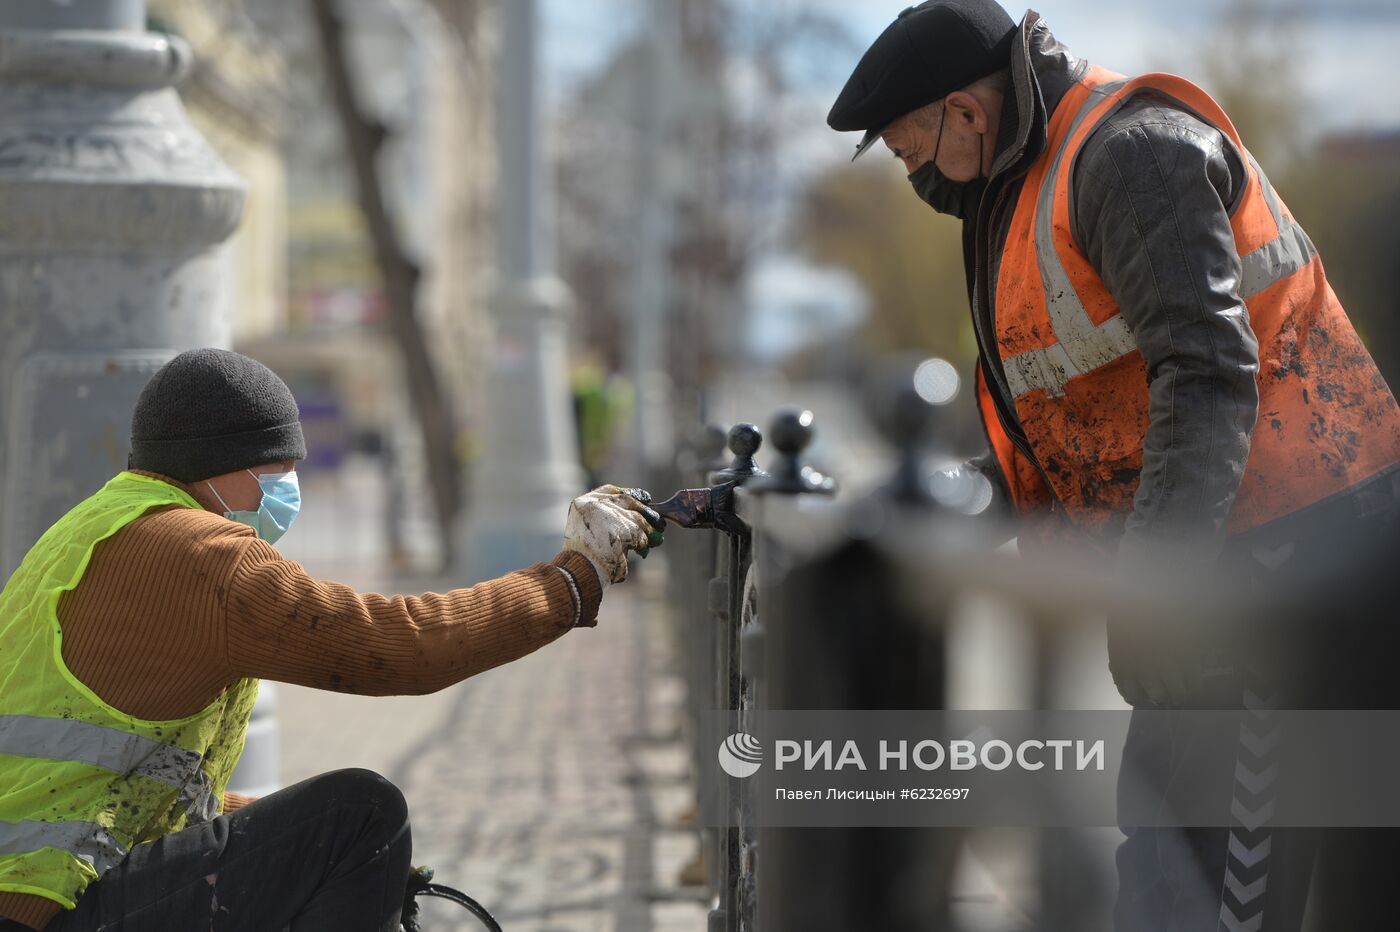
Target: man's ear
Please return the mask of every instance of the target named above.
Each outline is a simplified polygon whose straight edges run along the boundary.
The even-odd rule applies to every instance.
[[[946,97],[945,106],[946,118],[954,125],[980,133],[985,133],[988,129],[988,115],[981,102],[973,95],[964,91],[954,91]]]

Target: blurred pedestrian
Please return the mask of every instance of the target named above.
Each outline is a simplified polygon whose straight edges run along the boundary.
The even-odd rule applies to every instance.
[[[1220,107],[1199,86],[1164,73],[1127,77],[1074,56],[1034,11],[1015,24],[994,0],[931,0],[903,11],[865,53],[830,111],[832,129],[864,131],[856,156],[880,140],[905,167],[915,193],[937,211],[962,219],[969,298],[980,355],[975,384],[990,451],[972,464],[988,473],[1020,515],[1022,543],[1070,538],[1089,543],[1097,561],[1129,579],[1151,578],[1177,590],[1216,575],[1240,585],[1276,586],[1279,580],[1341,561],[1395,516],[1400,449],[1400,410],[1330,286],[1316,251]],[[1298,929],[1310,862],[1305,843],[1286,833],[1215,829],[1174,832],[1130,827],[1120,853],[1119,929]],[[1124,699],[1136,708],[1241,702],[1246,691],[1271,703],[1279,682],[1249,679],[1249,656],[1213,655],[1202,645],[1113,622],[1109,640],[1111,669]],[[1146,720],[1136,715],[1125,758],[1166,788],[1172,775],[1202,762],[1202,748],[1151,732]],[[1211,751],[1207,766],[1235,764]]]
[[[265,366],[236,353],[209,349],[183,352],[152,376],[134,411],[129,467],[55,523],[31,549],[0,595],[0,929],[122,930],[273,929],[397,930],[409,871],[410,833],[405,800],[391,783],[367,770],[328,773],[255,801],[224,790],[240,754],[260,678],[361,695],[424,694],[523,656],[578,627],[593,627],[605,588],[627,576],[627,553],[659,545],[661,522],[642,491],[603,486],[573,500],[566,515],[562,549],[554,558],[472,587],[413,597],[387,597],[312,578],[273,547],[294,521],[301,499],[294,464],[307,456],[296,403],[285,384]]]
[[[613,461],[619,426],[625,424],[632,408],[632,394],[626,382],[616,373],[607,373],[600,365],[591,362],[576,367],[571,374],[571,384],[579,458],[590,487],[599,484],[598,476],[602,475]]]

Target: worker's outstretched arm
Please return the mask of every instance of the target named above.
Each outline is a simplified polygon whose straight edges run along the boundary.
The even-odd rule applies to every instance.
[[[563,550],[550,563],[540,563],[472,587],[415,596],[364,595],[342,584],[312,579],[298,563],[282,558],[272,546],[253,540],[231,576],[225,603],[228,659],[231,673],[364,695],[417,694],[431,692],[523,656],[577,627],[594,625],[604,584],[596,565],[618,582],[626,575],[625,552],[630,549],[646,551],[651,524],[645,508],[620,491],[596,491],[575,501]]]

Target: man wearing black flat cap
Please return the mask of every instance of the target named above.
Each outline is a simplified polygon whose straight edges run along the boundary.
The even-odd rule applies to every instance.
[[[1017,25],[994,0],[930,0],[901,12],[863,55],[828,115],[833,130],[862,132],[857,158],[879,140],[906,166],[914,192],[937,211],[961,219],[969,295],[978,345],[977,396],[990,450],[967,465],[985,472],[1019,517],[1021,542],[1071,539],[1127,581],[1151,579],[1162,589],[1198,585],[1209,576],[1274,592],[1286,582],[1343,570],[1400,515],[1400,409],[1326,280],[1321,259],[1220,107],[1199,86],[1161,73],[1129,78],[1079,59],[1057,41],[1040,15],[1029,10]],[[1311,844],[1265,823],[1256,830],[1124,828],[1116,922],[1121,932],[1162,929],[1297,930],[1313,858]],[[1258,679],[1254,653],[1113,621],[1109,627],[1110,669],[1125,700],[1134,706],[1229,708],[1276,701],[1276,679]],[[1149,716],[1133,715],[1119,801],[1151,806],[1168,796],[1173,774],[1224,765],[1224,783],[1234,771],[1236,749],[1205,748],[1183,736],[1153,732]],[[1246,802],[1262,811],[1266,801],[1256,792]]]

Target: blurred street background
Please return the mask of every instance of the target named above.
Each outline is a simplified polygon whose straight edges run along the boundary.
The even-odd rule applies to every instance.
[[[570,497],[602,482],[649,487],[658,498],[699,480],[697,431],[767,417],[789,402],[811,410],[819,427],[805,457],[856,496],[885,482],[901,453],[872,411],[878,378],[893,357],[943,358],[968,379],[975,359],[958,223],[926,208],[884,149],[852,166],[853,137],[828,131],[824,114],[862,51],[904,4],[896,0],[148,0],[147,28],[188,42],[194,61],[177,92],[195,128],[248,187],[237,227],[218,253],[222,342],[271,366],[298,396],[311,457],[301,465],[304,515],[278,548],[318,576],[385,593],[460,587],[554,555]],[[370,766],[405,788],[414,817],[417,858],[494,908],[510,932],[678,932],[703,929],[714,900],[695,809],[696,773],[688,742],[685,617],[671,580],[678,561],[695,557],[670,533],[667,546],[606,595],[597,630],[577,632],[531,657],[427,698],[368,699],[276,686],[271,743],[257,749],[283,785],[335,767]],[[1400,64],[1400,8],[1391,0],[1122,0],[1050,0],[1040,12],[1075,54],[1120,72],[1179,72],[1215,94],[1323,256],[1334,289],[1392,385],[1400,384]],[[1061,708],[1120,708],[1094,618],[1076,621],[1049,660],[1036,653],[1024,619],[995,599],[971,593],[951,613],[949,702],[969,708],[1025,708],[1046,700],[1009,671],[1052,664]],[[968,930],[1036,929],[1027,850],[1011,831],[970,837],[954,883],[957,916]],[[941,414],[935,453],[955,461],[985,446],[967,384]],[[1079,843],[1110,876],[1115,832],[1086,832]],[[120,440],[94,454],[107,475],[125,465]],[[432,907],[437,929],[473,928]],[[27,542],[5,539],[5,574]]]
[[[974,357],[957,222],[935,214],[910,193],[899,164],[881,153],[850,165],[854,140],[825,128],[825,112],[862,49],[897,10],[873,1],[541,0],[536,22],[541,176],[552,193],[537,205],[546,271],[568,286],[563,378],[579,481],[643,482],[673,458],[677,441],[700,423],[764,417],[775,404],[800,398],[824,425],[812,455],[843,477],[879,474],[885,450],[862,409],[861,378],[896,350],[946,357],[966,376]],[[227,257],[233,347],[275,367],[300,398],[313,455],[302,471],[335,475],[358,454],[384,477],[384,521],[358,544],[393,569],[436,569],[473,518],[472,471],[481,466],[487,412],[504,402],[487,391],[489,373],[530,349],[493,322],[502,216],[499,152],[500,66],[501,16],[489,0],[339,1],[340,36],[362,121],[383,131],[376,177],[390,230],[371,230],[310,2],[150,2],[151,24],[189,39],[198,64],[180,90],[194,122],[250,187]],[[1400,104],[1392,93],[1400,13],[1382,0],[1306,4],[1266,0],[1190,0],[1172,5],[1065,0],[1040,12],[1076,54],[1123,72],[1167,70],[1195,79],[1217,97],[1321,251],[1341,300],[1389,379],[1400,377],[1400,324],[1393,313],[1400,249]],[[418,414],[375,238],[384,235],[418,273],[413,309],[447,411],[436,420]],[[944,444],[951,454],[975,453],[983,443],[965,390]],[[439,515],[431,456],[451,456],[452,514]]]

